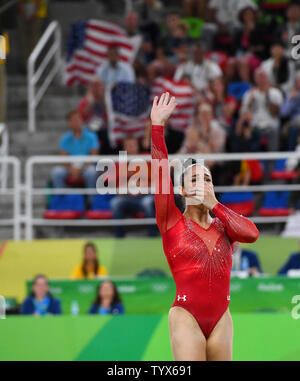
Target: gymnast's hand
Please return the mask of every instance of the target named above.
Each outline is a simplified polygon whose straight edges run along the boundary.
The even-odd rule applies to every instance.
[[[210,210],[212,210],[218,203],[218,202],[215,196],[214,189],[213,185],[211,181],[209,182],[205,180],[204,181],[204,194],[203,205]]]
[[[169,97],[169,93],[167,92],[168,93],[163,93],[160,98],[159,100],[157,96],[154,99],[150,117],[151,117],[152,126],[153,125],[165,125],[166,122],[174,110],[176,106],[175,97]]]

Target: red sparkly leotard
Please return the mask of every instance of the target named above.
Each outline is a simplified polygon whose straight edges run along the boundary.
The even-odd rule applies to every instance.
[[[257,240],[259,233],[256,227],[249,219],[237,214],[219,203],[211,210],[215,216],[209,228],[205,229],[195,222],[183,216],[175,204],[173,186],[169,175],[167,180],[170,184],[170,191],[167,195],[162,191],[161,172],[154,169],[156,185],[155,202],[157,223],[162,235],[163,246],[176,286],[176,296],[173,306],[179,306],[190,312],[197,321],[204,335],[208,338],[213,329],[228,307],[230,298],[230,275],[232,263],[232,246],[235,241],[252,243]],[[168,154],[164,139],[164,127],[153,125],[152,130],[152,142],[151,149],[152,159],[168,159]]]

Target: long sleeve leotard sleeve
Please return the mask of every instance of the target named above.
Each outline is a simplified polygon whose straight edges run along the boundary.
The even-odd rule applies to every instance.
[[[170,176],[168,161],[168,154],[164,137],[164,126],[154,125],[153,124],[151,132],[151,145],[152,167],[154,172],[155,182],[155,198],[156,218],[159,229],[162,234],[174,226],[182,216],[181,212],[175,205],[173,185]],[[165,165],[167,166],[166,171],[162,170],[157,166],[157,162],[163,159],[167,159],[162,162],[161,168]],[[168,182],[169,186],[168,192],[163,192],[163,182]],[[153,163],[156,158],[156,164]]]
[[[211,210],[215,216],[221,220],[225,227],[226,232],[229,237],[233,242],[238,241],[238,242],[251,243],[256,241],[259,235],[259,232],[254,223],[248,219],[238,214],[219,203]]]

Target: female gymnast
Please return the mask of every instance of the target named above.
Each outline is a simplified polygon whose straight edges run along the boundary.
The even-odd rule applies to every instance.
[[[156,218],[162,237],[164,251],[176,284],[176,297],[169,313],[169,323],[171,344],[174,360],[231,361],[232,357],[233,325],[229,310],[230,290],[230,274],[232,262],[232,248],[235,241],[251,243],[257,240],[259,233],[255,225],[248,219],[235,213],[218,202],[215,196],[210,171],[205,167],[198,164],[192,164],[185,169],[182,175],[182,182],[181,195],[185,198],[186,208],[183,215],[175,205],[172,181],[169,174],[167,180],[170,185],[170,192],[162,191],[161,183],[167,179],[158,169],[154,169],[156,187],[155,196]],[[167,159],[168,155],[164,137],[164,125],[176,106],[175,97],[169,98],[169,94],[165,93],[159,98],[155,97],[151,113],[152,129],[152,138],[151,151],[152,159]],[[210,211],[214,214],[215,218],[211,218]],[[202,175],[202,181],[196,182]]]

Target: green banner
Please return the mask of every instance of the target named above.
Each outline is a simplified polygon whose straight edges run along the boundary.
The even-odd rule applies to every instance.
[[[231,278],[231,299],[230,308],[231,312],[236,313],[267,312],[290,312],[293,307],[292,298],[296,295],[300,295],[300,279],[294,279],[282,277],[270,277],[266,278],[249,278],[245,279]],[[175,285],[172,278],[111,278],[116,284],[121,295],[127,314],[156,314],[167,313],[175,297]],[[80,314],[86,314],[96,295],[96,290],[100,282],[99,280],[81,280],[77,281],[65,280],[50,280],[50,288],[53,295],[61,300],[62,304],[63,314],[71,314],[71,302],[77,301],[80,308]],[[27,281],[27,291],[31,290],[32,281]]]

